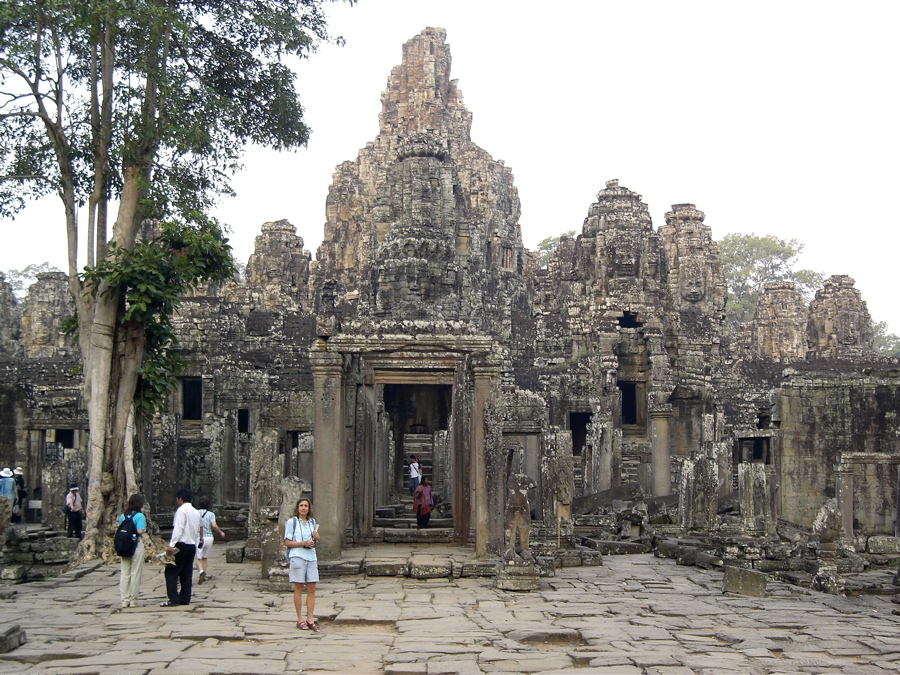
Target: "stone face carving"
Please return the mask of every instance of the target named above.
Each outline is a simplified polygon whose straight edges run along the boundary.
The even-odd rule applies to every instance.
[[[73,340],[62,333],[62,323],[71,313],[67,276],[60,272],[48,272],[39,274],[35,283],[30,287],[22,315],[22,341],[26,355],[30,357],[42,356],[47,357],[68,352],[74,348]]]
[[[6,280],[4,275],[0,272],[0,356],[14,356],[21,352],[21,345],[19,341],[21,326],[21,312],[10,285]]]
[[[784,362],[792,362],[806,358],[806,331],[808,318],[802,297],[792,282],[774,282],[767,284],[758,301],[755,318],[752,324],[751,348],[756,357]]]
[[[308,290],[311,254],[303,249],[303,239],[297,236],[294,226],[285,220],[275,222],[263,223],[262,234],[256,238],[254,254],[250,256],[247,265],[247,283],[255,304],[259,309],[271,311],[296,311],[308,307]]]
[[[808,324],[809,358],[834,358],[838,359],[855,358],[872,354],[873,336],[871,318],[859,291],[854,286],[854,280],[846,275],[834,275],[825,281],[822,289],[816,292],[816,296],[810,307],[810,315]]]

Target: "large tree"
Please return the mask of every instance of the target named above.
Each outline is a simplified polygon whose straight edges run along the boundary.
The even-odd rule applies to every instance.
[[[797,259],[803,249],[803,244],[795,239],[787,241],[771,235],[759,236],[752,234],[727,234],[719,243],[720,255],[728,292],[726,315],[731,322],[736,323],[752,320],[760,293],[764,290],[766,282],[787,281],[793,282],[804,297],[811,300],[816,290],[821,287],[824,277],[821,273],[806,269],[796,269]]]
[[[177,309],[179,294],[204,281],[221,281],[233,273],[230,251],[219,224],[207,215],[217,196],[229,192],[228,179],[248,141],[281,149],[302,146],[308,139],[291,69],[284,58],[306,56],[328,35],[321,0],[0,0],[0,215],[16,214],[32,198],[55,192],[62,202],[68,246],[68,277],[75,304],[90,432],[86,535],[79,552],[84,559],[105,552],[113,518],[136,487],[130,446],[133,402],[139,400],[138,410],[152,410],[166,394],[170,367],[176,362],[169,319]],[[87,266],[83,274],[78,271],[79,214],[86,216]]]

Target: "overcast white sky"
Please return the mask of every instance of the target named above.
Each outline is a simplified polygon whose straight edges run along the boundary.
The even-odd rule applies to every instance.
[[[474,116],[472,139],[512,169],[522,202],[522,228],[526,247],[567,230],[579,232],[589,207],[606,181],[613,178],[643,195],[657,228],[672,203],[693,202],[702,210],[717,239],[731,232],[769,234],[806,243],[801,265],[827,274],[851,274],[874,316],[900,333],[900,305],[895,301],[898,236],[897,194],[900,147],[898,85],[900,2],[612,2],[588,0],[532,4],[517,0],[360,0],[356,7],[329,6],[331,33],[346,37],[346,47],[326,46],[299,68],[301,96],[313,134],[307,149],[292,154],[250,149],[235,185],[239,196],[222,204],[218,215],[230,225],[238,259],[247,260],[262,222],[288,218],[314,254],[322,236],[326,195],[335,166],[350,159],[376,135],[381,95],[392,67],[400,62],[402,44],[427,26],[445,27],[453,58],[452,71]],[[65,267],[64,230],[58,205],[40,203],[13,222],[0,222],[7,239],[0,251],[0,270],[46,261]]]

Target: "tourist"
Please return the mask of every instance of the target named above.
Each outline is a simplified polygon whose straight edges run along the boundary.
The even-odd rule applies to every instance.
[[[423,476],[422,483],[414,490],[414,496],[413,509],[416,514],[417,524],[419,528],[427,528],[433,506],[432,491],[431,482],[429,478]]]
[[[13,509],[13,515],[12,522],[17,523],[23,521],[26,505],[27,492],[24,479],[24,473],[22,467],[16,467],[13,471],[13,476],[15,483],[16,495],[15,503]]]
[[[122,557],[120,564],[120,595],[122,608],[136,607],[140,590],[144,557],[144,545],[142,537],[146,530],[146,519],[142,511],[145,501],[141,494],[133,494],[129,499],[125,512],[118,517],[117,525],[121,525],[126,517],[132,518],[137,534],[137,545],[131,557]]]
[[[191,505],[192,493],[187,489],[180,489],[176,495],[177,509],[174,516],[172,536],[166,550],[166,554],[174,554],[174,565],[166,566],[164,571],[168,599],[161,603],[160,607],[171,607],[191,604],[193,565],[199,539],[200,525],[200,513]],[[179,592],[179,581],[181,587]]]
[[[0,530],[11,522],[15,503],[15,484],[12,471],[7,467],[0,471],[0,504]]]
[[[295,506],[292,517],[285,525],[284,539],[290,568],[289,579],[294,585],[294,602],[297,618],[297,629],[320,631],[314,620],[315,594],[316,585],[319,579],[315,546],[319,539],[318,526],[313,516],[313,509],[309,499],[301,498]],[[306,619],[302,619],[302,588],[305,583],[307,591],[306,606]]]
[[[415,489],[418,487],[421,475],[421,467],[417,458],[415,455],[411,455],[409,465],[409,489],[411,494],[414,494]]]
[[[202,545],[198,548],[196,559],[199,571],[198,580],[199,585],[212,578],[208,575],[208,561],[214,541],[213,530],[215,530],[220,536],[224,538],[225,534],[217,525],[215,514],[209,510],[211,505],[209,498],[203,496],[199,501],[199,512],[201,520],[201,529]]]
[[[74,537],[81,539],[82,535],[82,525],[84,513],[83,504],[77,485],[71,485],[68,493],[66,497],[65,510],[67,517],[67,537],[71,538]]]

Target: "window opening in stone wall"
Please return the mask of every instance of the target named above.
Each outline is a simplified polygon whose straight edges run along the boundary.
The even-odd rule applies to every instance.
[[[587,426],[590,422],[592,418],[592,413],[582,412],[570,412],[569,417],[569,426],[572,436],[572,448],[574,456],[582,456],[586,445],[587,435]]]
[[[237,414],[237,429],[238,433],[249,433],[249,419],[250,421],[249,409],[238,409]]]
[[[490,267],[492,263],[492,245],[490,241],[486,243],[486,249],[485,258],[487,267]]]
[[[75,448],[75,429],[55,429],[55,435],[56,443],[63,448]]]
[[[312,435],[309,431],[297,430],[287,430],[279,441],[279,454],[283,456],[283,475],[298,477],[312,482],[312,454],[313,448]]]
[[[513,267],[514,255],[513,250],[509,247],[503,247],[502,252],[503,257],[502,266],[507,269],[512,269]]]
[[[621,422],[623,432],[627,435],[640,435],[646,433],[647,421],[647,409],[645,391],[645,382],[620,380],[617,385],[621,393]]]
[[[642,322],[638,321],[637,314],[626,311],[618,320],[618,325],[623,328],[638,328],[643,326]]]
[[[739,462],[745,462],[771,464],[770,438],[766,437],[739,438],[739,457],[737,458]]]
[[[637,410],[636,383],[630,382],[618,382],[618,388],[620,389],[622,401],[622,411],[621,419],[623,425],[637,425]]]
[[[182,420],[202,420],[202,380],[199,378],[184,378],[182,381]]]
[[[756,425],[758,429],[769,429],[771,426],[771,414],[767,411],[757,411],[757,423]]]

